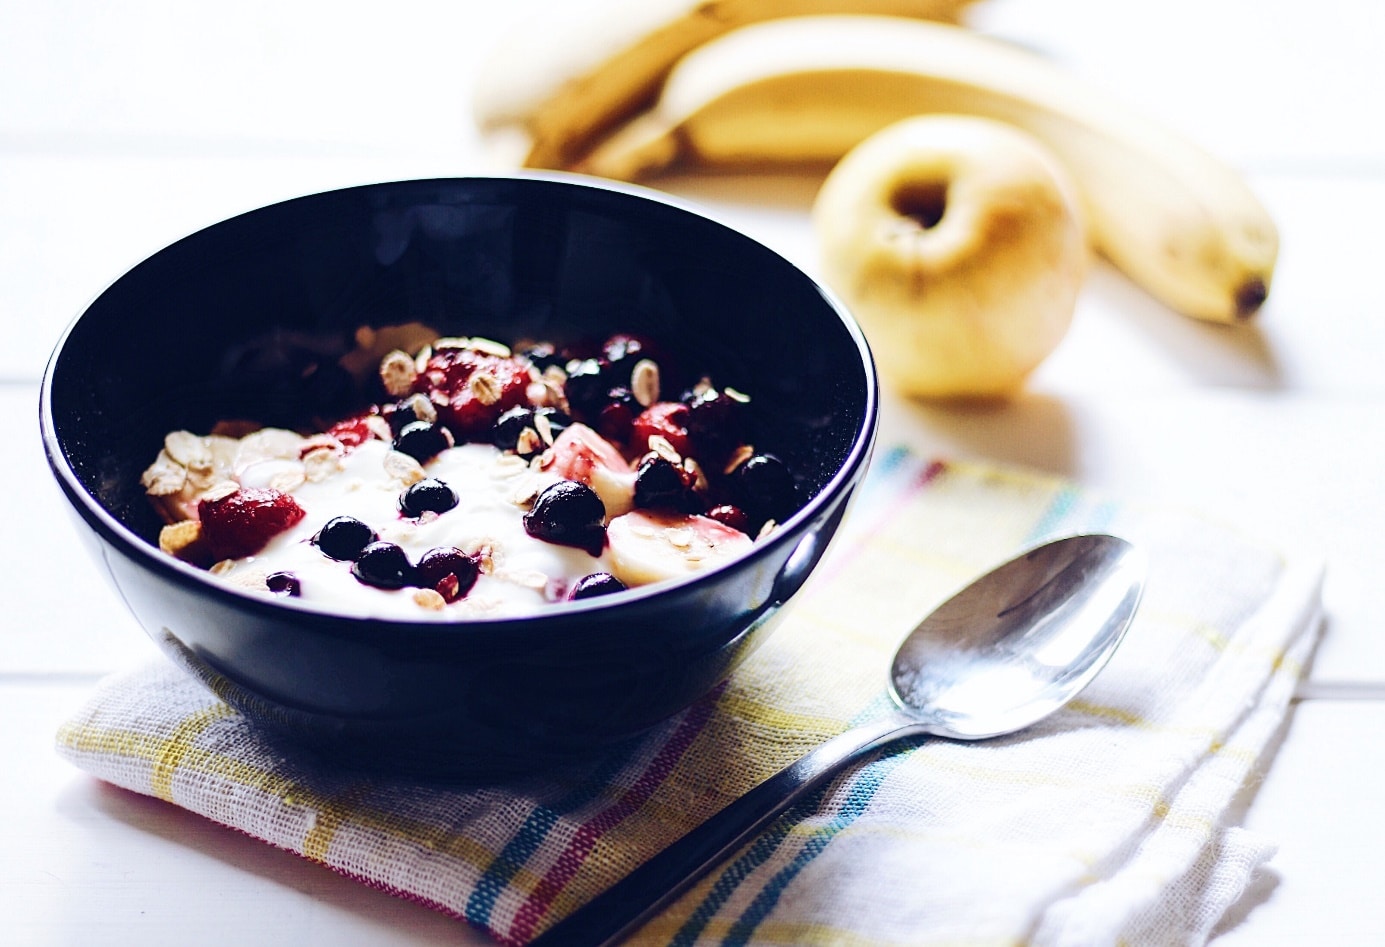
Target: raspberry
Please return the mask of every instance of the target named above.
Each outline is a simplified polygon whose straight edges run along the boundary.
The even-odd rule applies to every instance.
[[[217,559],[238,559],[258,553],[275,536],[287,530],[304,518],[305,512],[292,496],[270,488],[243,488],[222,497],[202,500],[198,503],[198,517],[201,523],[202,534]]]
[[[357,447],[374,437],[365,416],[361,415],[337,422],[328,428],[327,433],[336,438],[342,445],[348,451]]]
[[[431,399],[438,403],[438,419],[449,428],[458,440],[486,440],[491,428],[506,410],[526,404],[528,386],[532,380],[529,367],[523,360],[513,357],[507,358],[466,349],[445,349],[431,356],[420,379]]]
[[[674,402],[658,402],[648,408],[635,418],[632,428],[632,447],[638,454],[649,450],[649,438],[655,435],[663,436],[679,455],[689,456],[690,436],[687,425],[690,411],[686,405]]]

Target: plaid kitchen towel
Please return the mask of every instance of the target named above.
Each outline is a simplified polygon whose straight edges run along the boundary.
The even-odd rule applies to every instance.
[[[62,755],[104,781],[162,798],[367,883],[454,915],[506,944],[522,945],[735,797],[821,741],[884,710],[892,651],[922,615],[981,572],[1046,537],[1097,530],[1123,536],[1144,548],[1152,569],[1140,612],[1117,656],[1075,703],[1023,734],[972,745],[924,739],[881,751],[845,772],[774,823],[637,934],[636,942],[666,944],[1038,945],[1199,944],[1273,851],[1273,843],[1223,822],[1230,802],[1271,742],[1319,631],[1321,569],[1229,527],[1191,514],[1112,501],[1060,479],[970,463],[929,462],[897,449],[881,453],[844,534],[770,640],[716,692],[645,736],[588,762],[482,790],[329,770],[287,754],[195,682],[164,663],[108,680],[57,736]]]

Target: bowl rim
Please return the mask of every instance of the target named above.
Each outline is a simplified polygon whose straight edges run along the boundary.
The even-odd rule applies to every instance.
[[[383,180],[306,193],[264,204],[211,222],[157,248],[119,274],[90,299],[62,331],[47,360],[40,385],[39,426],[47,463],[70,506],[102,539],[133,561],[187,590],[207,594],[269,617],[292,615],[357,631],[409,629],[410,633],[442,632],[454,635],[467,629],[503,629],[507,635],[517,628],[531,628],[565,616],[611,611],[711,582],[722,573],[761,561],[792,538],[799,543],[809,523],[863,472],[873,449],[879,426],[880,395],[878,373],[864,332],[842,301],[819,280],[763,242],[721,220],[708,209],[684,198],[643,186],[567,172],[518,171],[511,174],[488,174]],[[244,216],[257,214],[280,206],[347,192],[435,183],[452,185],[490,181],[539,181],[621,194],[655,202],[700,219],[733,237],[754,244],[804,278],[840,320],[854,346],[862,368],[865,392],[861,423],[853,433],[848,453],[831,477],[796,513],[744,555],[693,576],[631,588],[614,595],[551,603],[524,615],[470,616],[456,619],[348,614],[324,605],[271,596],[238,588],[160,550],[121,522],[82,484],[65,453],[55,425],[52,406],[54,374],[69,341],[91,306],[144,261],[185,240]]]

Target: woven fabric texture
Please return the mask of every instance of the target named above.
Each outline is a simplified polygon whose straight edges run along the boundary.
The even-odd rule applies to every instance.
[[[323,769],[287,752],[173,666],[158,663],[106,680],[57,735],[59,753],[102,780],[163,799],[365,882],[454,915],[507,944],[523,944],[734,798],[821,741],[887,709],[886,679],[892,651],[922,615],[978,574],[1041,540],[1077,532],[1112,532],[1143,546],[1152,567],[1140,613],[1116,656],[1080,698],[1042,724],[1011,737],[970,744],[920,739],[873,754],[792,809],[641,931],[635,942],[667,944],[1034,945],[1201,944],[1274,850],[1272,842],[1223,823],[1243,780],[1267,752],[1319,632],[1321,569],[1239,531],[1189,513],[1114,501],[1057,478],[982,465],[927,461],[895,449],[879,455],[845,532],[769,641],[714,693],[656,730],[598,758],[521,781],[479,789]]]

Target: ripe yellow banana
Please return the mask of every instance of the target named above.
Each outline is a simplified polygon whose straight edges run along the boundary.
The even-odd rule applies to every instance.
[[[785,16],[837,13],[885,14],[957,22],[962,10],[976,0],[577,0],[556,13],[546,9],[541,22],[525,17],[491,49],[478,74],[472,105],[474,119],[495,148],[532,167],[560,167],[576,159],[601,135],[651,102],[667,72],[681,56],[709,40],[739,26]]]
[[[1234,322],[1253,316],[1268,293],[1278,248],[1277,226],[1240,175],[1181,136],[1131,112],[1126,106],[1032,54],[957,27],[891,17],[825,16],[782,19],[741,28],[698,48],[675,65],[656,104],[605,139],[574,169],[623,180],[646,177],[680,163],[740,170],[790,165],[829,165],[876,131],[900,119],[919,113],[961,113],[1006,121],[1036,136],[1067,166],[1077,184],[1093,245],[1140,285],[1171,308],[1209,321]]]

